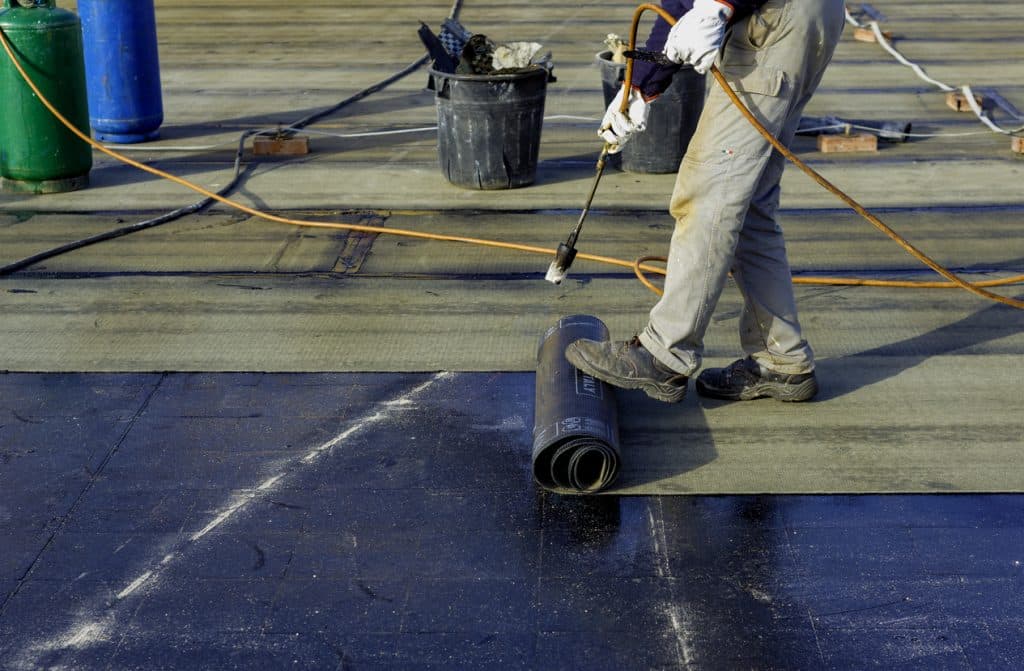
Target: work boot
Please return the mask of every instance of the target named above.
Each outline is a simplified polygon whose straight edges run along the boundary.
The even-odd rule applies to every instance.
[[[814,372],[795,374],[779,373],[764,369],[751,357],[735,361],[726,368],[710,368],[701,372],[696,381],[696,389],[700,395],[727,400],[751,400],[766,397],[772,397],[785,402],[797,402],[810,400],[817,392],[818,388]]]
[[[685,396],[688,377],[672,370],[660,363],[641,345],[638,336],[629,341],[612,342],[608,341],[577,340],[567,347],[565,353],[567,360],[582,372],[616,387],[631,389],[641,389],[651,397],[664,402],[680,402]]]

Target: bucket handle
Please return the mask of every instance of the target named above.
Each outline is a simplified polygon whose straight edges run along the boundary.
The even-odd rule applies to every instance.
[[[434,78],[435,93],[437,98],[446,99],[450,97],[450,78],[446,77],[436,76]]]

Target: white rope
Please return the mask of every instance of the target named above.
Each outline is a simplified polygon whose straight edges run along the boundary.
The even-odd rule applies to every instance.
[[[880,129],[876,126],[871,126],[847,122],[805,128],[800,126],[796,132],[802,135],[818,133],[828,131],[842,131],[847,129],[868,131],[877,134]],[[990,131],[986,130],[955,132],[927,133],[899,132],[900,136],[908,138],[957,138],[984,135],[990,135]]]
[[[902,53],[898,51],[884,35],[877,21],[871,21],[865,24],[857,20],[847,8],[845,12],[847,22],[859,28],[870,28],[873,33],[878,44],[901,64],[910,68],[922,80],[935,86],[942,91],[949,93],[959,90],[965,97],[968,105],[977,118],[987,127],[994,132],[1006,135],[1015,135],[1024,131],[1024,127],[1010,130],[1004,129],[991,118],[981,107],[977,102],[969,85],[965,85],[958,89],[928,75],[922,67],[905,57]]]
[[[1021,130],[1009,131],[1004,129],[994,122],[982,109],[978,103],[969,84],[962,87],[962,92],[966,99],[967,103],[976,116],[988,127],[995,132],[1003,134],[1010,135]]]
[[[855,127],[853,124],[833,124],[822,126],[812,127],[808,128],[800,127],[797,130],[797,134],[809,134],[832,130],[842,130]]]
[[[314,130],[307,128],[302,129],[301,132],[316,135],[347,139],[412,133],[433,131],[437,129],[437,125],[413,128],[384,130],[354,133],[333,133],[325,131]]]
[[[125,145],[111,144],[103,146],[120,151],[157,152],[188,152],[209,151],[227,145],[237,144],[237,140],[227,140],[219,143],[204,145],[154,145],[150,144],[134,145]],[[423,127],[352,133],[334,133],[306,128],[301,129],[301,133],[347,139],[393,135],[436,131],[437,125]],[[572,115],[551,115],[543,117],[545,121],[570,121],[599,122],[600,118]],[[278,128],[267,128],[253,132],[258,133],[274,132]]]
[[[936,86],[942,90],[947,92],[954,91],[955,88],[928,76],[920,66],[904,57],[899,51],[895,49],[885,37],[882,32],[877,21],[871,21],[868,25],[872,30],[878,43],[900,63],[911,68],[921,79]]]
[[[979,130],[977,131],[956,132],[928,133],[900,132],[900,135],[909,138],[954,138],[985,135],[991,134],[986,130]],[[849,124],[836,125],[825,127],[818,129],[801,129],[797,132],[806,132],[818,130],[841,129],[848,127],[854,129],[878,132],[879,128],[860,124],[848,123]]]
[[[553,115],[544,117],[544,121],[555,120],[572,120],[592,122],[600,122],[601,118],[586,116],[568,115],[562,114],[564,115]]]
[[[155,145],[148,143],[126,145],[122,144],[103,144],[106,148],[120,152],[191,152],[208,151],[230,145],[234,146],[238,144],[238,138],[207,145]],[[273,127],[260,130],[254,130],[253,134],[275,130]]]

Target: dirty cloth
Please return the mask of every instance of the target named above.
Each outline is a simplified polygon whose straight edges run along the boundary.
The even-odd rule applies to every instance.
[[[480,75],[513,74],[541,67],[548,71],[548,82],[555,81],[552,72],[551,53],[538,57],[543,45],[533,42],[511,42],[498,45],[482,34],[474,34],[467,41],[460,55],[455,73],[465,75]]]

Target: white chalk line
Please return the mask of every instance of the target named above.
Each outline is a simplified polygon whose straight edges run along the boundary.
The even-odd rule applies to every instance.
[[[65,632],[49,640],[30,644],[14,663],[14,668],[37,669],[39,664],[35,661],[40,655],[67,649],[82,649],[109,640],[110,632],[115,623],[113,609],[130,597],[145,591],[144,587],[154,584],[164,569],[178,559],[194,544],[212,531],[226,522],[262,494],[270,491],[288,476],[315,461],[356,433],[389,417],[387,409],[400,408],[413,405],[415,397],[439,381],[452,376],[450,372],[440,372],[399,397],[378,403],[378,409],[362,418],[329,440],[311,449],[303,456],[289,461],[276,473],[252,488],[235,492],[231,502],[223,508],[203,527],[162,557],[155,567],[143,571],[116,594],[111,602],[104,604],[105,613],[98,617],[94,615],[82,616]]]
[[[672,630],[671,634],[675,641],[681,667],[685,669],[693,668],[695,653],[691,642],[694,626],[691,618],[681,603],[677,603],[674,589],[671,589],[672,599],[664,608],[664,614],[668,617]],[[648,508],[648,520],[651,530],[656,562],[656,570],[658,577],[667,579],[671,582],[673,578],[668,552],[667,541],[667,536],[664,525],[663,508],[659,499],[658,504],[662,514],[661,520],[656,519],[652,510]]]
[[[122,600],[132,593],[149,579],[153,572],[147,570],[133,581],[120,592],[116,596],[117,600]]]

